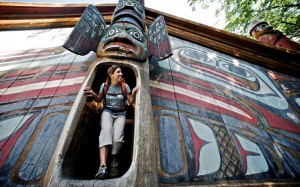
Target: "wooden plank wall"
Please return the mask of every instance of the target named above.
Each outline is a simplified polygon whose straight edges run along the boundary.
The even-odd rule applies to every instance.
[[[71,107],[84,79],[89,66],[94,57],[93,53],[83,57],[75,55],[63,49],[61,46],[70,32],[70,28],[63,29],[46,29],[22,31],[6,31],[0,32],[1,43],[0,52],[0,150],[0,186],[15,186],[40,185],[46,171]]]
[[[250,183],[269,184],[274,181],[278,184],[295,184],[299,181],[300,169],[299,142],[300,138],[299,103],[299,79],[294,78],[265,69],[247,62],[195,44],[171,36],[174,55],[170,58],[153,65],[155,70],[151,72],[151,90],[154,120],[153,124],[156,134],[156,144],[158,152],[158,161],[159,180],[161,185],[178,184],[233,184]],[[70,32],[69,28],[64,29],[46,29],[22,31],[6,31],[0,33],[1,40],[0,53],[0,186],[26,186],[31,185],[40,186],[61,132],[77,93],[80,88],[89,66],[94,58],[93,54],[82,57],[73,54],[60,47]],[[95,182],[84,181],[85,187]]]
[[[300,84],[298,79],[274,72],[233,57],[223,54],[211,49],[172,37],[171,39],[174,55],[169,59],[159,62],[159,66],[152,73],[151,90],[154,118],[154,126],[157,137],[156,141],[159,152],[159,164],[160,184],[174,184],[178,183],[187,184],[245,184],[249,183],[266,184],[273,182],[277,184],[294,184],[299,182],[300,161],[299,142],[300,138],[299,101],[299,92]]]

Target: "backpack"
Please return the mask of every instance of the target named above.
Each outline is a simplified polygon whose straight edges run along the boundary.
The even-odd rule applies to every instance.
[[[123,94],[125,101],[127,98],[126,85],[127,84],[123,81],[121,85],[122,94]],[[103,94],[104,99],[107,92],[109,86],[107,82],[104,83]]]
[[[104,107],[104,104],[105,96],[107,92],[109,86],[107,82],[105,82],[104,85],[103,94],[103,98],[101,102],[99,102],[99,103],[94,100],[91,102],[86,102],[85,104],[88,108],[91,111],[97,113],[101,113]],[[124,97],[125,102],[127,102],[127,95],[126,88],[126,84],[123,80],[121,87],[122,93]],[[126,105],[127,107],[127,104]]]

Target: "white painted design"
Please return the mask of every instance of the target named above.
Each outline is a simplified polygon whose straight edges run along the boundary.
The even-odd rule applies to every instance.
[[[258,146],[254,143],[249,140],[248,140],[243,137],[236,134],[235,134],[239,141],[242,147],[245,151],[249,151],[258,154],[256,155],[247,155],[246,158],[247,164],[247,168],[246,175],[256,174],[264,172],[267,172],[269,168],[266,160]]]
[[[289,112],[287,112],[287,116],[292,119],[295,120],[296,119],[295,115]]]
[[[300,98],[296,98],[295,101],[300,108]]]
[[[206,175],[215,172],[219,169],[221,164],[221,160],[219,152],[218,145],[212,130],[206,125],[198,121],[192,120],[194,119],[189,119],[190,122],[197,136],[201,139],[207,142],[200,150],[199,157],[199,169],[197,175],[197,176]]]
[[[191,59],[199,62],[199,64],[205,64],[210,66],[213,68],[218,69],[236,76],[241,76],[229,71],[226,67],[226,65],[234,63],[232,56],[227,59],[223,57],[216,52],[214,58],[209,58],[212,56],[210,52],[199,50],[202,47],[197,45],[196,47],[186,48],[196,52],[200,54],[203,54],[200,60],[192,57],[187,54],[185,50],[181,50],[184,48],[180,48],[173,50],[173,56],[169,59],[173,61],[170,63],[172,70],[178,71],[183,74],[189,76],[193,75],[193,76],[203,80],[214,84],[219,85],[241,94],[275,108],[283,110],[288,108],[288,102],[278,89],[265,74],[266,73],[261,71],[255,67],[249,66],[243,61],[239,59],[239,67],[247,71],[247,77],[242,77],[250,81],[258,81],[259,86],[260,90],[253,90],[246,88],[240,86],[236,84],[217,76],[211,76],[211,75],[210,72],[202,71],[192,67],[186,65],[180,62],[179,54]],[[204,58],[204,54],[209,57]],[[209,74],[210,76],[205,76]]]
[[[15,132],[20,129],[23,125],[33,114],[28,114],[26,115],[18,116],[16,117],[1,121],[0,124],[0,141],[9,137]]]
[[[191,91],[184,88],[163,83],[154,81],[151,81],[150,84],[153,87],[159,88],[164,90],[174,92],[174,88],[175,90],[175,92],[180,94],[185,95],[189,97],[194,98],[201,101],[220,107],[244,116],[250,119],[252,119],[248,114],[239,109],[232,105],[230,105],[219,100],[206,96],[202,94]]]
[[[0,95],[4,95],[20,93],[22,92],[34,90],[50,88],[66,86],[68,86],[81,83],[84,81],[85,76],[82,76],[80,77],[68,79],[58,80],[51,81],[47,81],[36,83],[28,84],[21,86],[11,87],[7,89],[0,89]]]

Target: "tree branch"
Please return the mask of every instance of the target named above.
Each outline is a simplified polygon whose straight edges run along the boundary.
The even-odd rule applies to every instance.
[[[258,10],[258,12],[268,10],[280,8],[290,8],[297,7],[297,9],[300,9],[300,4],[287,4],[289,5],[279,6],[275,6],[269,7],[262,9]]]

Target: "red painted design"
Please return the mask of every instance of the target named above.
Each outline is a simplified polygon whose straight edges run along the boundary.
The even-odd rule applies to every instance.
[[[164,40],[163,43],[164,43],[164,47],[166,51],[170,51],[171,50],[169,44],[168,40]]]
[[[186,118],[185,118],[187,122],[189,130],[191,134],[192,140],[194,146],[194,150],[195,166],[195,171],[194,175],[196,175],[198,171],[200,166],[199,165],[199,156],[201,148],[205,145],[209,143],[210,143],[212,142],[208,142],[204,140],[197,136],[192,127],[189,120]],[[203,167],[205,167],[204,165]]]
[[[170,73],[166,73],[171,77],[180,78],[178,79],[189,81],[189,83],[196,84],[194,85],[199,85],[203,86],[207,88],[214,89],[215,91],[215,87],[212,85],[200,80],[194,78],[188,77],[182,74],[174,72]]]
[[[82,83],[78,83],[78,84],[69,85],[65,86],[58,86],[51,88],[40,88],[22,92],[22,94],[18,93],[14,93],[0,96],[0,102],[11,102],[11,101],[23,99],[28,98],[34,98],[40,96],[45,96],[62,95],[67,95],[71,93],[76,93],[80,90]],[[45,86],[47,86],[47,82],[51,81],[60,80],[62,81],[66,79],[69,79],[86,76],[86,72],[80,72],[80,73],[66,75],[66,76],[60,75],[62,76],[43,77],[39,77],[35,79],[32,79],[24,81],[15,81],[12,85],[6,84],[2,84],[1,83],[0,88],[4,89],[7,88],[11,88],[19,86],[23,86],[36,83],[45,82]]]
[[[27,50],[24,52],[18,52],[8,53],[4,53],[4,55],[0,55],[0,58],[2,62],[8,62],[24,60],[29,59],[33,59],[37,57],[46,57],[53,56],[53,51],[56,49],[54,48],[51,48],[47,49],[43,49],[43,51],[42,51],[39,49],[34,49],[29,51]],[[60,52],[61,53],[64,51]],[[57,52],[56,55],[58,54]]]
[[[18,93],[14,94],[2,95],[0,98],[0,102],[9,102],[13,101],[18,100],[29,98],[34,98],[44,96],[53,96],[54,94],[57,95],[67,95],[73,93],[77,93],[80,89],[82,84],[80,83],[81,84],[76,84],[67,86],[57,87],[51,88],[39,89],[22,92],[22,94]]]
[[[189,97],[186,95],[181,94],[168,91],[163,89],[155,88],[151,87],[151,94],[154,95],[183,102],[194,105],[194,106],[198,106],[202,108],[213,110],[219,112],[224,113],[230,116],[233,116],[238,119],[241,119],[255,125],[257,124],[257,120],[254,115],[240,105],[224,98],[219,96],[213,95],[212,93],[206,92],[200,90],[187,85],[176,82],[174,82],[175,86],[177,86],[196,93],[221,101],[237,108],[245,113],[251,117],[249,118],[245,117],[245,116],[232,111],[225,108],[219,107],[213,103],[206,102],[199,100],[195,98]],[[172,84],[172,82],[168,80],[162,79],[160,79],[160,82],[173,85]]]
[[[85,76],[86,74],[86,72],[81,72],[79,73],[69,74],[65,76],[64,75],[58,76],[54,76],[48,77],[50,76],[44,77],[42,77],[40,76],[36,78],[22,81],[15,81],[10,87],[22,86],[26,85],[31,84],[42,82],[57,80],[61,80],[62,78],[65,79],[69,79],[79,77]],[[1,88],[1,84],[0,86]]]
[[[276,129],[288,131],[295,133],[300,133],[300,126],[295,123],[292,122],[282,118],[276,115],[261,107],[257,105],[256,106],[266,119],[270,127]]]
[[[151,87],[150,90],[151,95],[154,95],[159,97],[166,98],[174,100],[176,100],[174,92],[171,92],[167,91],[157,88]]]
[[[5,78],[17,77],[22,74],[24,70],[17,70],[19,71],[15,71],[7,73],[2,77]]]
[[[14,83],[11,82],[9,83],[0,84],[0,89],[10,88],[9,87]]]
[[[256,156],[260,156],[259,154],[254,152],[248,151],[244,149],[243,148],[241,144],[235,134],[233,134],[233,136],[237,145],[242,158],[242,160],[244,172],[245,174],[247,171],[247,156],[249,155]]]
[[[6,73],[3,77],[4,78],[9,78],[16,77],[16,78],[20,76],[20,75],[23,76],[33,74],[42,73],[40,72],[47,73],[55,72],[57,73],[59,71],[69,71],[67,70],[79,71],[81,67],[81,65],[73,65],[67,64],[69,65],[53,66],[49,69],[41,68],[36,68],[21,70],[10,72]]]
[[[271,78],[272,76],[272,79],[276,80],[280,79],[278,80],[289,80],[289,78],[287,77],[282,76],[277,74],[273,72],[270,72],[269,70],[268,74]]]
[[[22,126],[20,129],[9,137],[5,139],[0,142],[0,146],[2,154],[0,161],[0,168],[2,167],[6,160],[9,154],[14,146],[14,145],[23,132],[33,120],[39,113],[35,113],[37,114],[32,115]]]
[[[214,69],[207,68],[202,66],[198,64],[191,64],[192,67],[198,69],[202,71],[207,72],[212,75],[216,76],[228,81],[229,82],[233,84],[238,85],[242,87],[249,88],[248,86],[241,82],[225,74]]]

